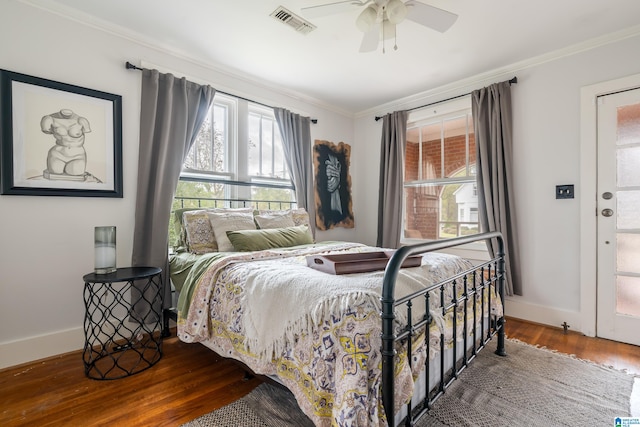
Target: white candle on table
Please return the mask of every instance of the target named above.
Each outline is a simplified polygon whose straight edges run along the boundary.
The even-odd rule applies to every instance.
[[[97,245],[95,248],[95,266],[96,270],[101,269],[114,269],[116,265],[116,250],[115,245]]]

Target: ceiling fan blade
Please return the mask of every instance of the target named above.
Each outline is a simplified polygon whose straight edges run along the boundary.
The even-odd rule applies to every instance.
[[[364,34],[359,51],[360,53],[371,52],[377,50],[378,45],[380,37],[379,36],[379,25],[374,25],[372,29]]]
[[[407,19],[440,32],[444,32],[448,30],[458,18],[458,15],[439,8],[416,1],[411,0],[406,3],[408,10]]]
[[[327,16],[352,10],[357,7],[363,6],[367,1],[351,0],[341,1],[320,5],[301,8],[301,13],[307,18],[314,18]]]

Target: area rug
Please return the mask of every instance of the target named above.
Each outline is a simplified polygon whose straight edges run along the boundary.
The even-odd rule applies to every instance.
[[[626,373],[512,340],[506,340],[508,357],[500,357],[493,353],[494,344],[483,350],[431,409],[416,425],[420,427],[443,426],[539,426],[543,427],[560,426],[613,426],[615,417],[629,417],[631,413],[630,403],[635,377]],[[292,394],[283,388],[264,383],[240,400],[188,423],[182,427],[294,427],[314,426],[312,422],[300,411]]]

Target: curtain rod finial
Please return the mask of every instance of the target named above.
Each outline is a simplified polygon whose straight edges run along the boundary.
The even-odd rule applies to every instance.
[[[140,68],[132,64],[131,62],[127,61],[125,64],[126,69],[142,70],[142,68]]]

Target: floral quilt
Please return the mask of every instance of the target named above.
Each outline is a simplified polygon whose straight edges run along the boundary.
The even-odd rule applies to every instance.
[[[247,340],[247,315],[252,309],[245,304],[251,300],[246,293],[248,276],[258,283],[252,284],[255,293],[261,277],[251,272],[257,266],[277,259],[282,261],[283,270],[307,271],[309,279],[303,286],[323,287],[323,280],[310,280],[319,275],[310,273],[305,256],[325,252],[348,251],[371,251],[380,249],[352,243],[336,243],[329,246],[324,245],[284,250],[271,250],[230,255],[212,258],[204,273],[187,281],[182,292],[190,298],[182,298],[179,307],[178,336],[185,342],[200,342],[223,356],[240,360],[258,374],[275,376],[293,392],[301,408],[317,426],[387,426],[381,398],[381,338],[380,297],[383,272],[370,273],[379,278],[379,286],[371,291],[357,293],[358,297],[348,299],[348,303],[330,304],[331,310],[320,310],[322,316],[307,314],[304,321],[288,323],[282,331],[268,331],[281,344],[261,347],[271,349],[268,353],[254,351],[254,345]],[[424,333],[414,339],[411,370],[404,349],[399,346],[395,371],[396,410],[411,397],[419,366],[424,366],[427,346]],[[471,267],[467,261],[457,257],[436,253],[424,255],[422,266],[409,269],[425,278],[421,286],[439,282]],[[439,349],[441,333],[452,323],[452,315],[438,315],[438,298],[432,298],[431,312],[438,321],[431,322],[429,338],[431,353]],[[295,298],[270,300],[265,297],[262,302],[271,306],[259,308],[265,313],[264,323],[269,325],[270,317],[286,311],[297,312],[300,300]],[[334,286],[330,294],[314,298],[319,306],[337,298]],[[475,317],[468,313],[468,318],[484,318],[477,304]],[[501,310],[500,301],[494,298],[493,312]],[[452,334],[448,331],[444,338],[450,341]],[[292,283],[286,283],[282,286],[299,286]],[[457,320],[458,330],[464,323]]]

